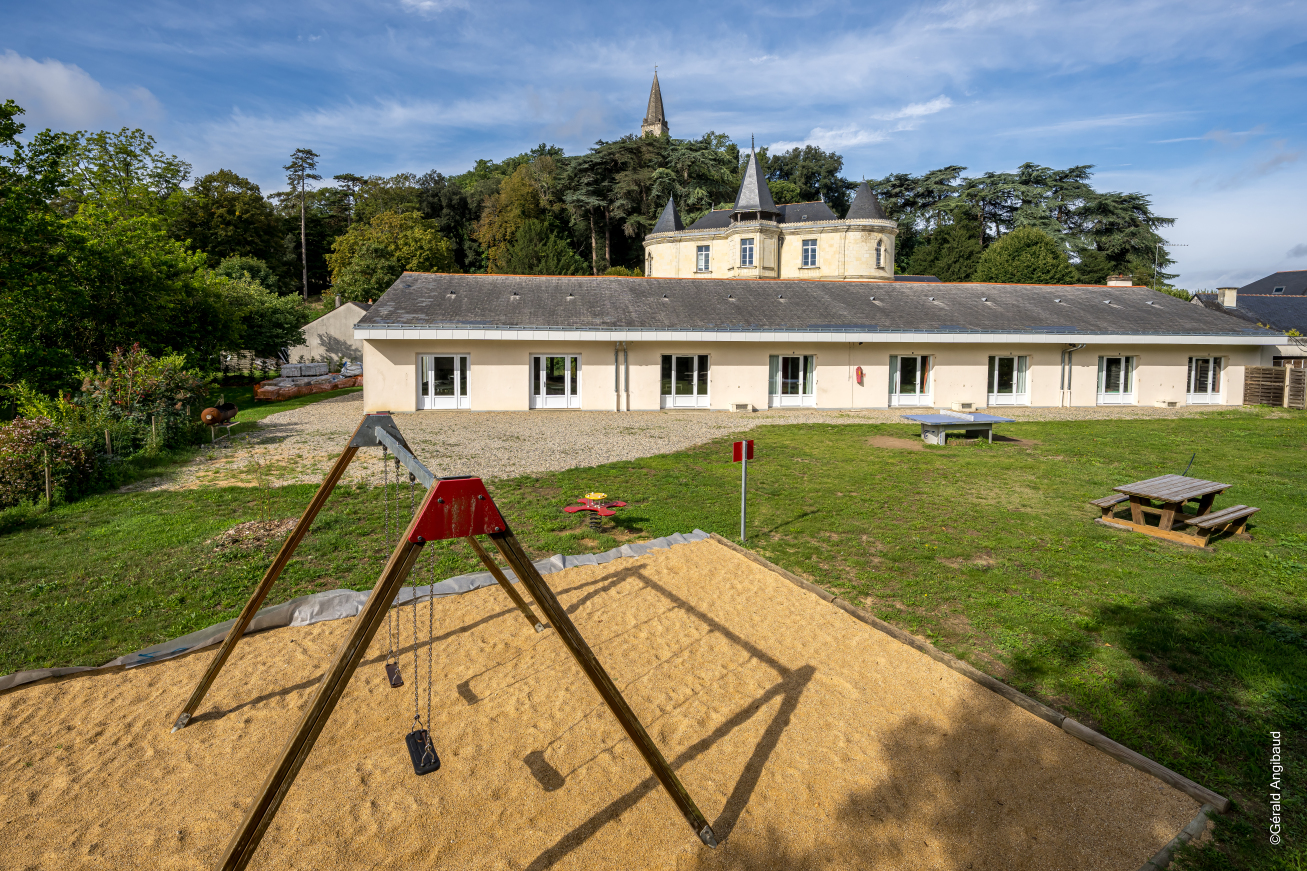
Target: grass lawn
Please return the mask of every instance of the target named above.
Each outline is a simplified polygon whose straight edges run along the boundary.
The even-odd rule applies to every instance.
[[[1009,424],[999,431],[1026,441],[893,451],[869,444],[874,436],[914,437],[908,425],[769,426],[753,432],[759,457],[750,464],[750,547],[1076,718],[1236,801],[1237,810],[1219,824],[1217,845],[1181,861],[1194,869],[1300,868],[1304,859],[1301,783],[1306,782],[1307,670],[1307,415],[1269,410],[1216,412],[1190,419]],[[218,553],[204,542],[236,523],[260,518],[261,502],[275,518],[298,515],[314,488],[288,485],[263,498],[251,489],[105,494],[56,509],[0,536],[0,673],[47,665],[90,664],[234,616],[275,550]],[[697,527],[734,538],[738,535],[739,466],[729,463],[729,443],[720,441],[676,454],[493,483],[491,489],[526,545],[537,553],[584,552]],[[1110,493],[1112,486],[1182,469],[1196,451],[1192,475],[1233,484],[1216,506],[1244,503],[1262,508],[1251,526],[1254,541],[1225,540],[1205,552],[1098,526],[1087,500]],[[270,601],[337,586],[365,589],[374,584],[385,554],[378,491],[350,486],[335,494]],[[1271,730],[1287,741],[1286,843],[1274,849],[1265,842]],[[607,533],[594,534],[560,507],[593,488],[630,503]],[[476,568],[463,543],[439,543],[417,568],[422,581]]]

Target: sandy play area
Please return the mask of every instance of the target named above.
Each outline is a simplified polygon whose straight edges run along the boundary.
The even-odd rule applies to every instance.
[[[433,732],[443,768],[416,778],[402,742],[413,715],[412,684],[391,690],[381,668],[386,638],[380,632],[272,824],[252,866],[263,869],[626,869],[1058,869],[1135,871],[1195,816],[1197,802],[1141,772],[1122,764],[714,542],[704,541],[548,575],[551,585],[724,843],[715,851],[701,845],[551,630],[536,635],[497,587],[437,600]],[[209,661],[212,650],[134,670],[36,685],[0,697],[0,822],[0,867],[8,869],[208,869],[217,861],[351,622],[340,620],[266,632],[244,639],[190,726],[170,735],[172,720]],[[412,673],[412,613],[404,609],[404,675]],[[427,604],[417,612],[425,635]]]

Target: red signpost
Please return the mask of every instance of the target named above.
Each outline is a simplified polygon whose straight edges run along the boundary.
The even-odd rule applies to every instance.
[[[741,498],[740,539],[743,544],[746,538],[746,527],[747,507],[746,498],[747,476],[747,461],[754,458],[754,440],[749,440],[733,442],[733,462],[742,462]]]

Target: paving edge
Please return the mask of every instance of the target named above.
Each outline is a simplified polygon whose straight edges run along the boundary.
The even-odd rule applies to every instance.
[[[1011,702],[1119,761],[1140,770],[1185,793],[1203,806],[1198,816],[1139,871],[1164,868],[1170,860],[1170,851],[1181,843],[1186,843],[1195,835],[1187,834],[1201,820],[1204,828],[1210,812],[1223,813],[1231,806],[1228,799],[1062,714],[959,659],[938,649],[927,641],[894,626],[857,607],[822,588],[774,564],[755,553],[715,533],[710,533],[711,539],[833,605],[857,620],[909,646],[1003,697]],[[1165,853],[1164,863],[1158,863]]]
[[[1219,812],[1212,804],[1204,804],[1197,815],[1169,842],[1148,861],[1138,871],[1164,871],[1170,864],[1174,856],[1175,851],[1195,838],[1199,837],[1206,830],[1210,817]]]

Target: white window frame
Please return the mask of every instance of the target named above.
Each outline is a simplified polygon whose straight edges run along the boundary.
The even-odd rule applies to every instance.
[[[659,376],[660,384],[660,408],[710,408],[711,370],[710,354],[675,353],[661,355]],[[693,393],[677,395],[675,393],[678,372],[686,365],[685,360],[689,363]],[[669,383],[663,384],[663,370],[669,371]]]
[[[875,249],[875,264],[876,268],[883,268],[883,241],[878,238]]]
[[[1126,355],[1105,355],[1099,357],[1097,379],[1097,405],[1131,405],[1137,402],[1137,357]],[[1122,389],[1112,392],[1107,389],[1108,360],[1121,360]]]
[[[891,355],[889,369],[889,407],[917,407],[933,405],[934,368],[932,355]],[[914,360],[916,371],[914,381],[915,393],[902,392],[900,373],[904,360]]]
[[[814,268],[818,266],[818,239],[804,239],[801,243],[801,268]]]
[[[987,405],[992,406],[1030,405],[1029,376],[1029,365],[1030,357],[1026,355],[992,355],[988,358],[987,381]],[[1012,390],[1008,392],[999,392],[999,382],[1004,361],[1012,361]]]
[[[1279,295],[1284,293],[1285,288],[1283,285],[1278,287],[1274,287],[1272,291],[1272,295]]]
[[[696,248],[696,272],[701,272],[705,273],[711,271],[711,245],[698,245]]]
[[[1223,404],[1223,394],[1225,383],[1223,376],[1223,358],[1218,356],[1201,356],[1197,357],[1189,357],[1188,364],[1186,390],[1186,404]],[[1202,377],[1203,362],[1207,364],[1207,391],[1196,390]]]
[[[471,376],[470,371],[470,354],[451,353],[418,354],[417,369],[418,410],[451,409],[470,409]],[[439,358],[454,358],[454,394],[450,396],[432,396],[428,374],[434,367],[434,359]]]
[[[769,359],[769,407],[816,407],[816,394],[815,355],[771,355]],[[798,371],[798,392],[785,392],[784,370],[788,368],[792,370],[796,367]]]
[[[565,353],[540,353],[531,355],[528,370],[529,388],[529,408],[558,408],[577,409],[581,408],[582,385],[582,354]],[[544,388],[545,370],[543,361],[547,358],[563,358],[574,363],[565,363],[565,376],[570,372],[573,377],[565,377],[565,394],[559,395],[547,395]]]
[[[755,239],[751,237],[740,238],[739,261],[739,265],[743,268],[749,268],[755,266]]]

